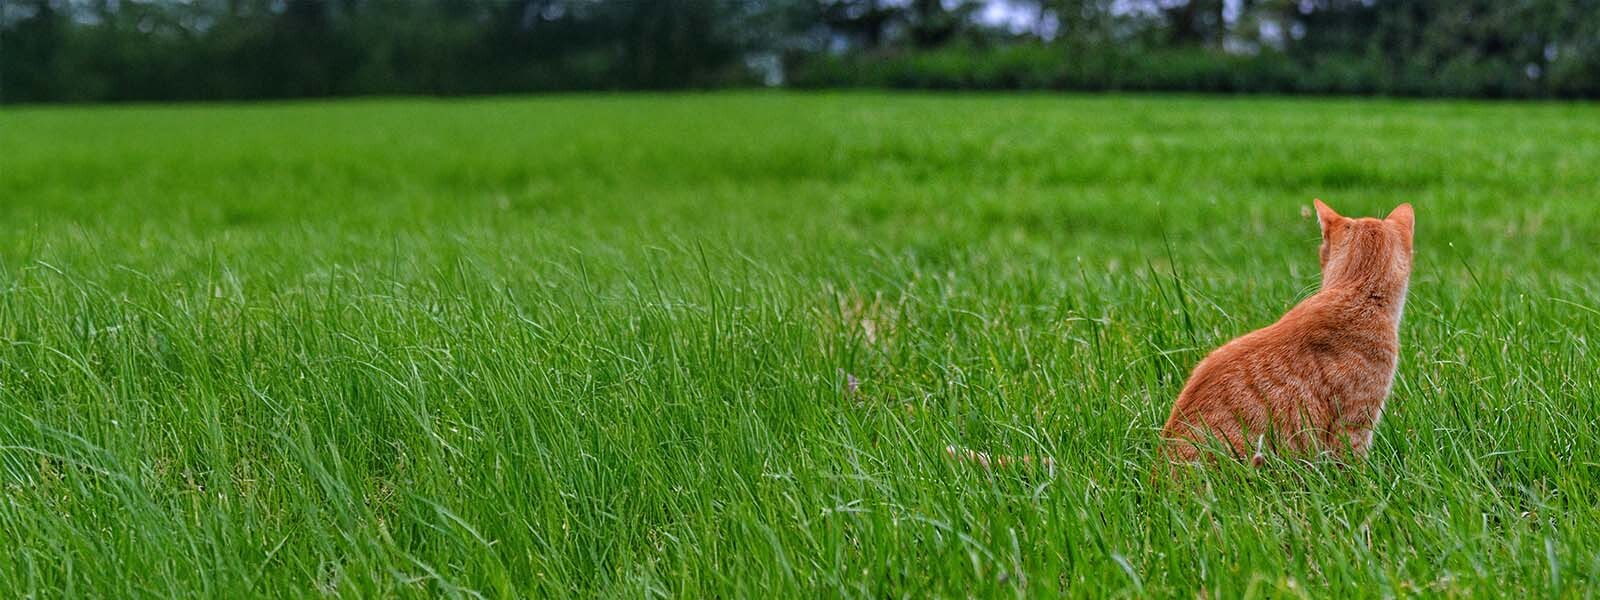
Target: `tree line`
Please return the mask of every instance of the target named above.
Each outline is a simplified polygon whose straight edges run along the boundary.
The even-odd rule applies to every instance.
[[[745,86],[1112,90],[1373,94],[1487,97],[1600,97],[1600,0],[686,0],[7,0],[0,3],[0,102],[253,99],[372,94],[472,94],[583,90],[670,89]]]

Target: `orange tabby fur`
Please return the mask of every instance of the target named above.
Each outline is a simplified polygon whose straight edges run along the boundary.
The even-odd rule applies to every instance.
[[[1236,339],[1212,352],[1198,364],[1178,397],[1162,433],[1164,458],[1175,463],[1197,462],[1211,444],[1238,459],[1250,458],[1259,465],[1269,450],[1304,456],[1327,453],[1360,457],[1368,452],[1396,371],[1399,346],[1398,332],[1412,264],[1413,209],[1402,203],[1386,219],[1342,217],[1318,199],[1315,206],[1322,233],[1321,257],[1322,285],[1319,292],[1295,306],[1276,323]]]

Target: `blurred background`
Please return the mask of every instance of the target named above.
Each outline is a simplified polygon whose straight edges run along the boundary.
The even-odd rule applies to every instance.
[[[1600,97],[1600,0],[394,0],[5,0],[0,3],[0,102],[215,100],[382,94],[460,95],[583,90],[696,89],[728,87],[1115,90],[1541,98]]]

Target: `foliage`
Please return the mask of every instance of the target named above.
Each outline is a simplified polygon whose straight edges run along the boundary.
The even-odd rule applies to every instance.
[[[412,3],[359,0],[215,0],[128,2],[91,0],[20,0],[0,5],[0,100],[14,102],[266,98],[367,94],[468,94],[604,89],[678,89],[789,83],[798,86],[1115,90],[1119,89],[1513,97],[1596,97],[1600,90],[1600,0],[1541,0],[928,0],[420,0]]]

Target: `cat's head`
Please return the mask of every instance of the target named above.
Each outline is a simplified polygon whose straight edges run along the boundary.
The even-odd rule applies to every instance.
[[[1414,224],[1414,211],[1409,203],[1399,205],[1385,219],[1369,218],[1352,218],[1342,216],[1320,200],[1313,200],[1322,234],[1320,257],[1324,285],[1338,281],[1379,279],[1403,282],[1408,279],[1412,263],[1412,247]]]

